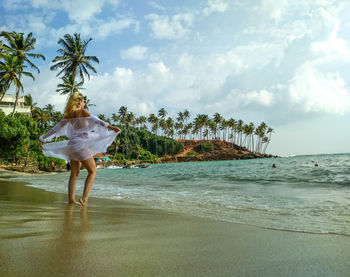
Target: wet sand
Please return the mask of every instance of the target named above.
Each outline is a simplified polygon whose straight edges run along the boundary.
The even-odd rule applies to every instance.
[[[329,277],[350,276],[350,236],[309,234],[271,230],[248,226],[205,219],[153,209],[126,202],[91,198],[87,208],[66,205],[66,195],[49,192],[25,186],[21,183],[9,181],[2,175],[0,179],[0,276],[36,276],[222,276],[291,276],[295,277],[322,276]]]

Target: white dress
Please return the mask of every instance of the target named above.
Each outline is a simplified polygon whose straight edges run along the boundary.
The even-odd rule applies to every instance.
[[[91,116],[85,117],[79,117],[68,119],[63,119],[55,126],[44,135],[39,138],[40,141],[45,142],[50,141],[53,137],[67,136],[68,140],[57,142],[48,143],[43,145],[43,154],[50,157],[54,157],[66,160],[72,160],[81,161],[89,158],[98,153],[105,152],[107,151],[107,147],[112,144],[115,138],[120,132],[117,133],[107,129],[109,124],[92,115]]]

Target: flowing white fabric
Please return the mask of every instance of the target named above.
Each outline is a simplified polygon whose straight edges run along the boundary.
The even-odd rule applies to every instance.
[[[66,160],[85,160],[98,153],[105,152],[107,151],[107,147],[112,144],[115,138],[120,132],[117,133],[107,129],[109,124],[99,119],[98,117],[93,115],[86,117],[80,117],[69,119],[63,119],[55,126],[44,135],[39,138],[42,142],[50,141],[53,137],[67,136],[68,140],[57,142],[48,143],[43,145],[43,154],[50,157],[60,158]]]

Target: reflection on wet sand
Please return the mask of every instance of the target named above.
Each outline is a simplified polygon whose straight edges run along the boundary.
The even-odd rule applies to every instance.
[[[84,271],[81,267],[84,267],[84,255],[86,254],[87,242],[87,236],[89,232],[88,207],[80,207],[72,205],[68,205],[64,211],[64,217],[62,221],[62,228],[57,238],[53,242],[53,251],[51,251],[52,257],[47,260],[51,262],[50,268],[56,268],[63,274],[67,274],[67,276],[71,276],[72,272],[77,270]]]

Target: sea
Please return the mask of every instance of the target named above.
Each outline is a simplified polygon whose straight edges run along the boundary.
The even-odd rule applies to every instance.
[[[90,196],[111,199],[120,199],[144,205],[148,207],[177,212],[216,220],[257,226],[265,228],[299,232],[329,234],[350,235],[350,154],[324,154],[262,159],[157,164],[153,164],[146,168],[135,168],[125,169],[116,167],[106,168],[99,168]],[[51,174],[23,176],[16,178],[26,182],[31,186],[54,192],[66,193],[69,173],[55,173]],[[82,170],[77,185],[77,195],[82,193],[85,178],[87,173]]]

